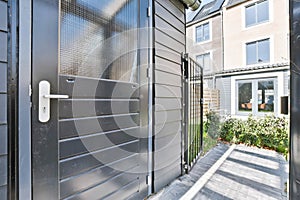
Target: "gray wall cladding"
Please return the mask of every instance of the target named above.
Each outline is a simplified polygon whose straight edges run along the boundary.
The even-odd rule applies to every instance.
[[[181,53],[185,51],[185,13],[184,6],[177,0],[155,0],[154,4],[155,12],[154,18],[155,28],[154,32],[155,46],[155,81],[155,105],[154,118],[155,122],[154,159],[154,189],[156,193],[159,190],[181,174],[181,147],[182,101],[182,90],[181,57]]]
[[[7,11],[8,9],[6,1],[0,0],[0,200],[3,200],[7,199],[7,142],[7,22],[8,24]]]
[[[231,114],[231,78],[229,77],[223,77],[221,78],[217,78],[216,81],[216,87],[219,91],[220,89],[220,114],[226,115]]]

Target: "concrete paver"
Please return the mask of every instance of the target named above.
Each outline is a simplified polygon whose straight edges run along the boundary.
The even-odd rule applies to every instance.
[[[204,200],[208,199],[217,200],[228,200],[232,199],[237,200],[283,200],[287,199],[287,195],[284,191],[288,176],[288,164],[283,156],[273,151],[253,147],[249,147],[242,145],[237,145],[235,148],[223,163],[208,181],[200,190],[194,198],[196,200]],[[151,200],[155,200],[159,199],[168,200],[180,199],[207,170],[228,150],[229,146],[224,144],[220,144],[198,161],[190,173],[181,177],[175,181],[156,195],[150,198]]]
[[[283,156],[273,151],[244,146],[245,145],[238,145],[235,149],[211,178],[208,182],[199,192],[194,198],[195,200],[200,199],[208,199],[210,198],[216,200],[228,199],[245,200],[251,199],[256,200],[270,200],[287,199],[287,195],[284,190],[288,175],[287,171],[288,165]],[[215,192],[207,196],[206,190],[208,189]]]

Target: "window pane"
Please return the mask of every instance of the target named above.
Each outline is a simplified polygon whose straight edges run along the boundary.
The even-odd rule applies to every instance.
[[[196,57],[196,61],[200,64],[201,67],[203,67],[203,55],[200,55]]]
[[[196,40],[197,42],[201,42],[203,39],[203,26],[200,26],[196,28]]]
[[[252,111],[252,83],[238,83],[238,109],[239,111],[248,112]]]
[[[274,112],[274,81],[272,80],[268,81],[258,81],[258,102],[257,100],[258,106],[258,111],[261,112]]]
[[[251,6],[246,8],[246,26],[248,26],[252,25],[256,23],[256,12],[255,5]]]
[[[265,40],[263,40],[258,42],[258,60],[256,61],[261,62],[269,62],[270,60],[270,48],[269,39]]]
[[[269,6],[268,1],[264,1],[258,4],[257,5],[257,22],[259,23],[264,21],[268,21],[269,19]]]
[[[210,64],[210,54],[208,53],[209,54],[205,54],[204,57],[204,61],[203,70],[206,71],[210,71],[210,67],[211,69]]]
[[[247,61],[247,65],[253,64],[257,63],[257,58],[256,53],[257,55],[256,49],[257,43],[255,42],[251,43],[248,43],[246,47],[246,53]]]
[[[209,40],[209,36],[210,38],[209,33],[209,24],[208,23],[203,25],[204,33],[204,39],[202,40]]]

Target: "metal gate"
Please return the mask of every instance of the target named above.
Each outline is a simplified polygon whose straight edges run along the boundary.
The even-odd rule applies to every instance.
[[[183,91],[184,96],[183,100],[184,110],[183,114],[184,116],[184,123],[183,125],[184,129],[183,133],[184,145],[184,157],[185,169],[187,173],[188,173],[196,162],[200,155],[202,150],[203,142],[203,70],[201,66],[195,61],[186,54],[182,54],[182,68],[184,76]]]

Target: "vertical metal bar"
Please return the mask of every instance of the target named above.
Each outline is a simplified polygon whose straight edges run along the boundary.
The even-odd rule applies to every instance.
[[[8,74],[7,101],[7,112],[8,134],[8,199],[18,199],[18,144],[18,59],[17,55],[18,45],[18,29],[17,31],[18,23],[18,1],[12,0],[8,2],[8,17],[9,21],[8,32],[8,52],[7,56],[8,64]]]
[[[153,14],[149,16],[148,17],[148,38],[149,36],[148,45],[148,74],[149,77],[148,82],[148,105],[149,103],[148,110],[148,162],[148,175],[152,183],[148,183],[148,195],[152,194],[154,190],[154,170],[153,161],[154,157],[153,155],[154,143],[153,137],[154,133],[153,112],[153,100],[154,102],[153,93],[153,66],[154,62],[153,49],[153,43],[154,39],[153,32]],[[148,8],[153,9],[153,0],[149,0],[148,4]],[[140,12],[145,12],[142,10],[140,10]]]
[[[184,58],[184,62],[185,78],[185,94],[184,92],[185,96],[185,136],[184,134],[185,140],[185,167],[186,173],[188,173],[189,165],[189,128],[190,130],[189,123],[189,105],[190,107],[189,98],[189,80],[188,82],[189,76],[189,68],[188,61],[185,56]]]
[[[193,135],[193,163],[194,165],[196,154],[196,136],[197,132],[196,127],[196,115],[195,117],[196,111],[196,99],[195,90],[196,92],[195,83],[195,79],[194,81],[195,75],[195,63],[193,60],[192,64],[193,62],[193,75],[192,80],[193,78],[193,130],[194,128]]]
[[[23,78],[18,80],[19,82],[19,130],[23,130],[19,134],[19,174],[22,174],[19,177],[19,200],[26,200],[31,199],[31,111],[30,113],[31,107],[30,90],[29,86],[31,85],[31,0],[23,0],[19,1],[19,5],[22,9],[19,10],[19,65],[22,66],[19,70],[19,76]]]
[[[202,151],[203,149],[203,68],[200,67],[200,138],[201,136],[200,141],[200,149],[198,150]]]

